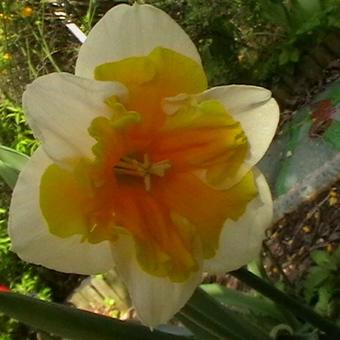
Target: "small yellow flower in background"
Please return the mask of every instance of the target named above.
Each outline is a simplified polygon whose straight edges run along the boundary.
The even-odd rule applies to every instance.
[[[9,16],[1,12],[0,13],[0,19],[4,21],[8,21],[12,20],[11,16]]]
[[[21,15],[24,17],[28,17],[32,16],[33,12],[33,8],[29,6],[25,6],[21,11]]]
[[[258,255],[265,231],[272,219],[272,200],[265,179],[254,166],[264,154],[274,135],[279,116],[278,106],[268,90],[254,86],[234,85],[217,87],[207,90],[207,82],[197,50],[186,34],[167,14],[151,5],[116,5],[95,26],[80,50],[76,66],[76,74],[56,73],[41,77],[29,85],[23,96],[23,104],[30,126],[42,144],[20,175],[12,198],[9,227],[13,250],[23,259],[60,271],[87,274],[101,273],[115,267],[125,281],[138,315],[145,324],[152,326],[167,322],[187,301],[201,280],[203,271],[221,273],[239,268]]]
[[[7,52],[3,54],[3,59],[7,61],[13,60],[12,59],[12,54],[8,52]]]

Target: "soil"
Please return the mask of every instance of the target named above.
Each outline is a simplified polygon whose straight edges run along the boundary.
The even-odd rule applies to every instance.
[[[268,237],[264,243],[263,261],[269,277],[275,280],[282,279],[291,286],[303,278],[311,264],[310,253],[317,249],[323,249],[330,253],[334,252],[340,243],[340,180],[328,189],[316,196],[314,200],[306,202],[300,206],[293,212],[288,214],[276,223],[268,232]]]

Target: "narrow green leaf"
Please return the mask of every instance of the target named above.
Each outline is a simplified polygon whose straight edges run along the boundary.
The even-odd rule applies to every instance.
[[[187,328],[191,330],[194,335],[195,333],[195,340],[220,340],[225,338],[225,332],[220,333],[213,324],[208,321],[208,324],[204,316],[196,313],[196,316],[191,310],[188,314],[188,309],[186,309],[177,314],[177,319],[183,323]]]
[[[0,177],[6,182],[9,187],[13,189],[16,183],[19,173],[19,171],[9,166],[5,163],[0,160]]]
[[[0,145],[0,160],[5,163],[9,166],[15,169],[20,171],[26,163],[28,161],[29,157],[24,154],[19,152],[15,150],[2,145]]]
[[[201,339],[200,333],[205,331],[209,333],[211,339],[241,339],[239,340],[250,338],[254,340],[266,340],[270,338],[262,329],[252,324],[248,319],[244,318],[241,314],[227,308],[210,296],[200,288],[198,288],[188,302],[178,314],[179,317],[184,324],[193,332],[195,336]],[[201,326],[200,332],[197,334],[197,328]]]
[[[245,311],[264,316],[268,317],[282,323],[286,321],[284,317],[280,311],[276,308],[275,304],[270,301],[265,300],[263,297],[255,296],[250,296],[238,291],[224,287],[220,285],[216,284],[205,284],[200,287],[210,295],[222,303],[228,306],[232,306],[237,307]]]
[[[280,305],[291,312],[291,313],[304,320],[323,331],[333,339],[340,339],[340,328],[333,322],[328,319],[322,317],[313,311],[309,305],[302,303],[298,297],[288,295],[280,291],[271,284],[242,268],[229,273],[233,276],[245,283],[250,287],[256,290],[274,302]]]
[[[187,340],[191,337],[173,335],[155,330],[152,331],[148,328],[131,322],[123,321],[69,307],[64,305],[42,301],[26,296],[13,293],[0,293],[0,311],[34,328],[56,335],[74,340],[91,340],[95,339],[106,340],[145,340],[160,340]]]
[[[8,185],[12,188],[14,188],[16,182],[19,174],[21,170],[24,166],[29,158],[29,157],[17,151],[7,147],[0,145],[0,175]]]

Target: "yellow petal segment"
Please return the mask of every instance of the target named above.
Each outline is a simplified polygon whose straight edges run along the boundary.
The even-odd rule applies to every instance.
[[[96,194],[94,190],[95,181],[93,180],[89,165],[81,160],[73,173],[62,168],[57,165],[53,165],[49,166],[41,178],[40,189],[40,206],[44,217],[48,224],[49,229],[52,234],[64,238],[74,235],[82,235],[85,242],[96,243],[106,240],[113,241],[117,236],[114,220],[112,220],[107,216],[110,212],[111,205],[108,205],[105,201],[106,196],[100,191]]]
[[[142,114],[144,121],[144,128],[148,132],[157,128],[164,122],[165,116],[161,107],[164,98],[174,96],[181,93],[193,94],[203,92],[207,87],[207,80],[202,66],[195,61],[170,49],[159,47],[153,50],[148,56],[127,58],[120,61],[99,65],[95,70],[95,77],[97,80],[112,81],[117,81],[125,85],[129,91],[129,97],[126,103],[127,110],[135,110]]]
[[[72,173],[59,167],[58,165],[50,165],[42,176],[40,186],[40,206],[44,216],[48,223],[51,233],[59,236],[63,238],[76,234],[85,235],[88,231],[88,222],[85,217],[86,213],[89,209],[88,198],[85,192],[81,187],[75,178]]]

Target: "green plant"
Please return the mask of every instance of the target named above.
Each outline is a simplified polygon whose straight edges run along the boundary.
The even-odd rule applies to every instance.
[[[340,284],[340,280],[339,276],[340,270],[340,247],[338,247],[334,253],[330,255],[327,251],[321,250],[317,250],[311,253],[311,257],[314,263],[315,264],[311,267],[304,283],[304,295],[307,302],[313,305],[316,311],[321,314],[330,317],[337,318],[340,308],[340,292],[339,288]]]
[[[21,171],[25,164],[28,159],[27,156],[14,150],[4,146],[0,144],[0,175],[12,189],[15,184],[20,171]]]
[[[37,146],[37,143],[32,135],[32,131],[28,128],[21,106],[20,106],[8,98],[4,98],[4,99],[0,101],[0,144],[2,144],[13,148],[20,152],[30,155],[34,151]]]
[[[332,32],[340,27],[339,13],[340,5],[337,0],[328,0],[324,1],[316,0],[296,0],[287,2],[279,0],[260,0],[259,3],[261,7],[264,18],[275,25],[281,37],[273,47],[271,52],[272,54],[267,63],[272,64],[279,71],[287,70],[292,73],[296,64],[300,61],[302,56],[308,53],[321,43],[327,37],[327,33]],[[271,76],[274,70],[267,70],[265,63],[262,68],[265,77]]]

